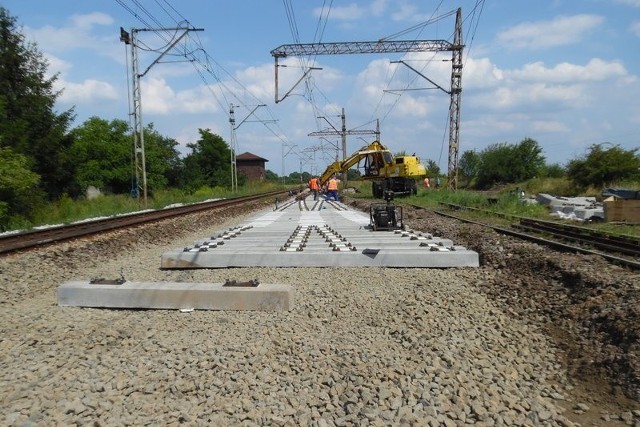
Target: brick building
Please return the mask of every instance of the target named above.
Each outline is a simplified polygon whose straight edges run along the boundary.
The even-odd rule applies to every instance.
[[[247,177],[249,181],[261,181],[265,179],[265,164],[268,160],[248,152],[246,152],[236,156],[236,165],[238,174],[243,174]]]

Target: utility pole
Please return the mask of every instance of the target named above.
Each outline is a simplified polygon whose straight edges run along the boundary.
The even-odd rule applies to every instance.
[[[260,104],[254,107],[244,119],[236,126],[234,107],[240,107],[237,105],[230,104],[229,119],[231,130],[231,139],[230,143],[231,155],[231,182],[232,192],[237,192],[237,164],[236,160],[237,154],[237,138],[236,131],[244,122],[252,122],[248,118],[253,115],[258,108],[266,106],[266,104]],[[274,122],[273,120],[255,120],[264,123],[269,123]]]
[[[187,35],[189,31],[204,31],[204,29],[200,29],[180,27],[172,28],[140,29],[132,28],[130,32],[125,31],[121,26],[120,31],[120,41],[131,46],[132,78],[132,112],[131,112],[133,127],[134,150],[136,185],[135,195],[140,200],[140,191],[142,194],[144,207],[147,207],[147,182],[144,137],[144,130],[142,116],[142,101],[140,79],[146,75],[152,66],[156,64]],[[162,31],[183,31],[180,35],[176,37],[169,43],[161,54],[141,73],[139,71],[137,47],[137,34],[140,32],[146,32],[151,31],[155,32]]]
[[[326,129],[326,130],[309,133],[308,136],[317,136],[321,137],[328,136],[341,136],[342,146],[342,161],[346,160],[347,154],[346,135],[369,135],[374,134],[379,141],[380,136],[379,123],[376,130],[377,131],[367,130],[346,130],[346,117],[344,108],[342,108],[341,116],[341,130],[339,131],[326,117],[322,116],[318,117],[324,119],[331,127],[333,131]],[[347,171],[344,171],[342,175],[342,180],[346,189],[347,183]]]
[[[463,51],[462,28],[462,13],[460,7],[457,11],[452,54],[451,91],[449,114],[450,125],[449,134],[448,180],[448,190],[457,190],[458,174],[459,140],[462,84],[462,55]]]
[[[232,193],[237,191],[237,174],[236,151],[236,134],[234,106],[233,104],[230,104],[229,118],[230,126],[230,136],[231,134],[230,143],[230,155],[231,189]]]

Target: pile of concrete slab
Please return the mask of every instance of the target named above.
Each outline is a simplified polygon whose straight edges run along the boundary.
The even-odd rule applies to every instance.
[[[590,220],[604,220],[604,209],[602,203],[596,201],[595,197],[559,197],[543,193],[539,193],[536,197],[537,202],[550,208],[551,216],[558,217],[564,219],[569,219],[581,221]]]

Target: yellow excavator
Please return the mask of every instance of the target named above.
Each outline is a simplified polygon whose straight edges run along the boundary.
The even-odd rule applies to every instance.
[[[328,166],[319,179],[321,187],[335,174],[345,172],[355,165],[363,162],[362,169],[363,169],[362,179],[372,181],[372,193],[375,198],[384,198],[385,194],[390,192],[394,195],[406,195],[417,194],[417,185],[416,180],[425,177],[427,172],[426,168],[415,155],[405,156],[395,156],[383,145],[379,141],[375,141],[370,144],[361,148],[343,161],[337,161]],[[358,165],[358,169],[362,168]]]

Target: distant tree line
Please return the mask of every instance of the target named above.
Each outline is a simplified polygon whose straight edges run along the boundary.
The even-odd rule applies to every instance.
[[[522,182],[538,177],[558,178],[565,177],[571,181],[576,188],[584,190],[590,187],[599,188],[606,187],[618,182],[640,180],[640,158],[638,148],[627,150],[610,143],[593,144],[584,156],[569,161],[565,167],[558,164],[547,164],[537,141],[527,138],[516,144],[500,143],[491,145],[479,152],[474,150],[463,152],[459,160],[459,176],[467,186],[482,190],[496,185]]]

